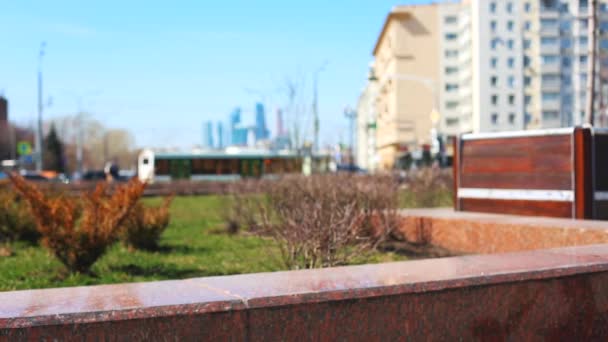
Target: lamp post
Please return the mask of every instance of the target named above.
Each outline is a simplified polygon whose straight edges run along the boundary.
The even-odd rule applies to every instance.
[[[42,171],[43,165],[43,153],[44,149],[43,144],[43,117],[43,84],[42,65],[43,59],[45,52],[46,42],[42,42],[39,49],[38,64],[38,73],[37,77],[38,87],[38,113],[37,128],[35,136],[35,143],[37,151],[35,161],[37,171]]]
[[[314,135],[313,154],[319,152],[319,137],[320,123],[318,109],[318,76],[325,68],[328,62],[324,62],[315,72],[313,76],[313,106],[314,124],[313,122],[314,128]]]

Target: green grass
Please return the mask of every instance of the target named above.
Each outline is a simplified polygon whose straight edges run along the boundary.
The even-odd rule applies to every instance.
[[[116,283],[186,278],[221,275],[275,271],[284,269],[278,256],[278,250],[271,240],[265,239],[244,234],[230,235],[222,233],[224,225],[222,214],[225,198],[216,196],[202,196],[198,197],[179,197],[174,200],[171,209],[172,220],[170,225],[161,238],[159,250],[154,252],[138,251],[130,251],[121,244],[116,244],[92,268],[94,275],[72,274],[66,273],[64,266],[43,248],[19,242],[8,245],[14,252],[13,256],[0,258],[0,291],[23,289]],[[393,253],[375,253],[369,257],[358,259],[356,263],[397,261],[405,258]],[[147,201],[158,203],[159,199],[148,199]]]

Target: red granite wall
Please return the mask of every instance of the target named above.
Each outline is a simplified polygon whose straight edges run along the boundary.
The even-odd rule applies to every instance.
[[[608,339],[608,245],[589,246],[504,254],[467,256],[373,265],[366,265],[317,270],[267,273],[145,283],[7,292],[0,292],[0,341],[37,340],[114,340],[137,341],[160,340],[269,340],[361,340],[598,340]]]
[[[419,244],[428,244],[444,248],[456,253],[493,253],[518,251],[604,243],[608,243],[608,222],[602,221],[586,221],[565,219],[474,213],[456,212],[451,209],[414,209],[403,211],[399,234],[404,240]]]

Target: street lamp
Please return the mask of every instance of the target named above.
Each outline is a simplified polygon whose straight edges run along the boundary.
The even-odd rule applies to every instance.
[[[314,129],[314,140],[313,153],[318,153],[319,149],[319,137],[320,123],[318,111],[318,77],[320,73],[324,70],[328,63],[326,60],[315,72],[313,76],[313,99]]]
[[[44,149],[43,144],[43,131],[42,133],[43,125],[42,119],[43,115],[43,86],[42,65],[43,59],[45,52],[46,42],[42,41],[39,49],[38,62],[38,117],[37,128],[35,138],[35,143],[37,151],[36,160],[36,171],[42,171],[43,165],[43,153]]]

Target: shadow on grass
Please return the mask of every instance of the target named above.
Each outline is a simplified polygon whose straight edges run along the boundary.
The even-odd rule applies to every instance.
[[[160,245],[150,249],[145,250],[151,252],[156,252],[166,254],[172,254],[176,253],[181,254],[196,254],[205,253],[209,252],[209,249],[204,247],[195,247],[187,245]]]
[[[111,270],[115,272],[123,272],[133,276],[156,277],[160,277],[168,279],[179,279],[204,276],[205,272],[201,270],[192,268],[181,269],[174,265],[157,265],[143,266],[132,264],[111,267]]]

